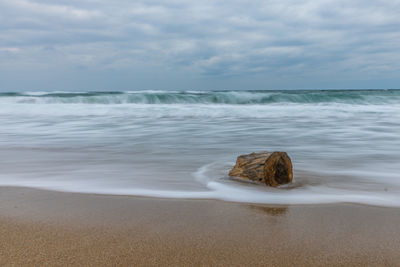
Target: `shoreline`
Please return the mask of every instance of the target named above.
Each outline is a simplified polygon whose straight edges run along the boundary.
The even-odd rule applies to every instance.
[[[286,203],[282,201],[266,203],[262,201],[257,202],[257,201],[252,202],[250,201],[237,200],[234,198],[221,198],[213,197],[213,191],[188,191],[187,194],[179,194],[175,196],[165,196],[165,194],[144,194],[143,192],[136,194],[121,193],[119,194],[115,193],[95,192],[81,190],[73,191],[58,190],[53,188],[32,187],[23,185],[0,185],[0,188],[21,189],[21,190],[25,189],[30,190],[48,192],[57,192],[63,194],[70,194],[85,195],[109,197],[117,197],[140,198],[148,199],[171,200],[179,200],[183,201],[187,200],[194,201],[219,201],[235,204],[270,206],[286,206],[297,207],[318,206],[341,205],[350,205],[383,208],[387,208],[400,209],[399,204],[393,204],[393,199],[390,200],[380,201],[380,204],[374,203],[374,201],[353,201],[349,200],[345,201],[330,200],[326,200],[318,202],[308,202]],[[184,196],[182,195],[194,194],[197,196]],[[264,192],[256,192],[260,194]],[[345,198],[348,196],[343,196],[341,197]],[[155,190],[149,190],[150,191],[157,191]],[[242,181],[239,178],[238,181]],[[171,191],[175,193],[177,191]],[[200,198],[199,195],[203,195]]]
[[[39,264],[62,265],[68,264],[81,265],[196,265],[252,265],[256,266],[267,265],[273,266],[306,265],[395,265],[400,263],[400,233],[397,228],[400,217],[400,208],[377,207],[355,204],[290,205],[265,205],[238,203],[215,200],[165,199],[140,197],[71,193],[17,187],[0,187],[0,265],[26,265]]]

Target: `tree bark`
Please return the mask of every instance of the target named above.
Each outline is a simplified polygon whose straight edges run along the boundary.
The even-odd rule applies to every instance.
[[[254,153],[239,156],[234,167],[229,173],[229,175],[248,179],[259,182],[265,183],[267,186],[276,187],[280,185],[291,183],[293,178],[292,162],[286,152],[274,152],[262,151],[264,152]]]

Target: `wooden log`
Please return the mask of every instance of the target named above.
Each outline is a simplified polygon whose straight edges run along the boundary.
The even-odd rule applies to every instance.
[[[254,152],[247,155],[242,155],[238,157],[235,165],[229,173],[229,175],[248,179],[259,182],[265,183],[267,186],[276,187],[280,185],[291,183],[293,178],[292,162],[286,152],[272,152],[264,151],[257,153]]]

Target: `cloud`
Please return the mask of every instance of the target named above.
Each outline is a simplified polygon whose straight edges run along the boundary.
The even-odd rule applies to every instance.
[[[99,15],[98,11],[87,10],[79,8],[66,5],[60,5],[44,3],[35,2],[26,0],[15,0],[11,1],[7,1],[5,5],[9,5],[12,8],[18,9],[24,12],[42,15],[56,16],[67,17],[73,19],[89,19],[95,17]]]
[[[3,52],[16,53],[20,52],[20,49],[17,47],[0,47],[0,52]]]
[[[308,83],[315,87],[329,82],[328,76],[332,74],[344,81],[350,77],[357,79],[367,76],[378,79],[393,78],[394,73],[400,71],[399,51],[400,33],[400,21],[398,17],[400,10],[400,1],[379,0],[375,2],[334,0],[313,1],[309,0],[264,1],[258,0],[251,1],[233,0],[228,2],[211,0],[197,1],[172,0],[168,1],[153,0],[123,1],[61,0],[57,1],[43,0],[0,0],[0,69],[26,70],[32,68],[73,70],[77,68],[106,73],[124,72],[138,68],[150,73],[156,69],[162,69],[188,77],[197,77],[194,81],[219,79],[229,81],[242,78],[247,80],[256,74],[260,85],[283,76],[282,87],[295,86],[294,80],[303,79],[305,83],[314,79],[314,83]]]

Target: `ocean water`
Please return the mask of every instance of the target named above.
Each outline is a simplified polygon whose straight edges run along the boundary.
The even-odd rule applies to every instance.
[[[193,91],[181,92],[159,91],[109,92],[83,92],[79,93],[49,92],[0,93],[0,186],[22,186],[63,191],[170,198],[215,199],[239,202],[274,204],[352,203],[386,206],[400,206],[400,90],[360,90],[314,91]],[[231,179],[227,175],[238,155],[262,150],[277,151],[287,151],[294,165],[294,184],[275,188]]]

